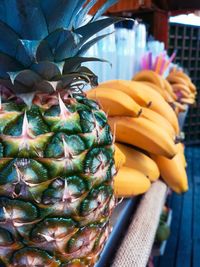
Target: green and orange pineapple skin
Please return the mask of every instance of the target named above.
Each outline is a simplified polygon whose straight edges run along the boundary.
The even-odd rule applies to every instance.
[[[1,104],[0,123],[1,136],[0,181],[0,247],[1,259],[10,266],[92,266],[101,250],[108,235],[108,219],[114,204],[112,184],[112,180],[115,170],[113,156],[112,138],[105,114],[94,101],[86,99],[84,94],[69,94],[68,90],[58,93],[36,95],[30,108],[22,103],[6,102]]]
[[[94,266],[109,234],[109,219],[114,206],[113,187],[113,177],[115,173],[113,154],[113,141],[106,115],[97,103],[87,98],[80,88],[85,84],[96,85],[97,78],[92,71],[82,65],[83,62],[100,59],[82,57],[84,53],[96,42],[106,36],[93,37],[98,31],[122,19],[116,18],[100,18],[106,9],[117,0],[107,1],[88,23],[84,21],[84,17],[96,2],[96,0],[0,0],[0,148],[0,267],[88,267]]]

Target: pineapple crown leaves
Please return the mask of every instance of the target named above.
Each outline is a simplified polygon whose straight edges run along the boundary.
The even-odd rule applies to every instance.
[[[98,78],[89,70],[81,66],[82,63],[89,61],[105,61],[100,59],[83,57],[84,54],[90,47],[103,38],[105,38],[108,34],[101,35],[97,37],[92,37],[98,32],[112,24],[123,19],[111,17],[105,18],[99,18],[110,6],[117,2],[117,0],[108,0],[87,23],[84,19],[90,10],[98,0],[6,0],[0,0],[0,7],[0,83],[11,89],[17,94],[31,93],[37,91],[41,91],[50,92],[56,89],[66,87],[75,81],[80,81],[96,83]]]

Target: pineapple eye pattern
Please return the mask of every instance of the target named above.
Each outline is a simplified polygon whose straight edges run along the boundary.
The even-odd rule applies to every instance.
[[[31,235],[31,240],[33,243],[33,245],[38,245],[44,249],[49,247],[51,252],[51,250],[63,251],[66,245],[66,244],[70,239],[78,230],[77,223],[71,219],[70,218],[66,219],[62,218],[48,218],[41,222],[32,230]]]
[[[12,266],[21,267],[36,267],[34,266],[41,267],[56,267],[60,266],[60,262],[43,250],[38,249],[34,248],[24,248],[14,253],[14,254],[12,258]]]
[[[57,214],[67,214],[76,213],[76,210],[79,205],[81,200],[86,193],[88,193],[88,189],[87,182],[86,182],[81,178],[77,176],[69,176],[71,177],[63,178],[58,178],[51,183],[47,190],[44,191],[42,198],[42,202],[46,205],[52,205],[52,209],[54,209],[54,213]]]

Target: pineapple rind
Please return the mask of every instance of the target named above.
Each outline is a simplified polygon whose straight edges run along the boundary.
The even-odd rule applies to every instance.
[[[62,109],[59,104],[57,92],[48,97],[57,100],[52,104],[39,105],[34,104],[30,107],[22,107],[19,115],[20,119],[10,120],[2,130],[0,141],[2,148],[2,155],[0,159],[0,234],[1,238],[0,247],[0,257],[6,266],[28,266],[29,259],[38,258],[36,264],[46,267],[69,266],[93,266],[107,238],[109,225],[108,220],[114,204],[113,197],[112,178],[115,173],[113,154],[113,142],[105,113],[101,111],[96,103],[86,99],[84,94],[62,99],[67,111],[66,115],[61,114]],[[52,126],[46,119],[47,110],[56,110],[57,117],[61,116],[64,123],[72,116],[78,119],[79,132],[58,128],[52,130]],[[9,107],[9,100],[7,104],[3,103],[2,107]],[[39,116],[35,122],[33,112]],[[8,112],[2,108],[2,113]],[[16,111],[13,109],[13,117]]]

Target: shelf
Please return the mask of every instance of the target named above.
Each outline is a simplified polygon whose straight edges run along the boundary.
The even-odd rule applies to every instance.
[[[158,180],[153,184],[148,192],[139,198],[128,199],[123,201],[115,210],[112,219],[113,229],[99,260],[95,267],[120,267],[118,266],[128,267],[132,266],[137,267],[145,267],[148,261],[150,255],[161,213],[166,198],[167,186],[162,181]]]
[[[155,235],[158,225],[160,219],[160,215],[166,198],[167,190],[167,186],[161,181],[159,180],[152,184],[151,188],[142,198],[140,204],[137,209],[135,213],[132,221],[127,231],[126,236],[123,240],[119,248],[111,266],[114,267],[120,267],[118,266],[128,267],[132,266],[137,267],[145,267],[148,261],[152,248],[154,241]]]

